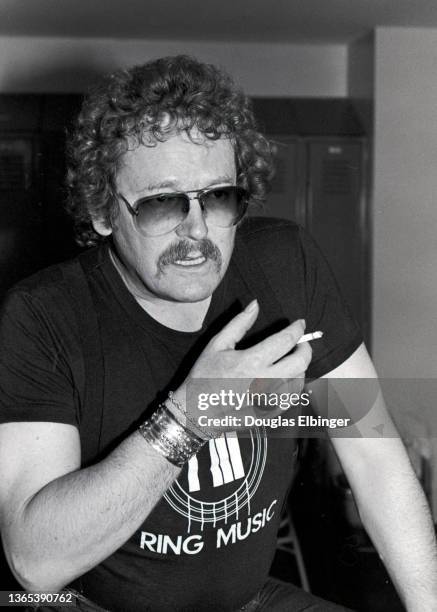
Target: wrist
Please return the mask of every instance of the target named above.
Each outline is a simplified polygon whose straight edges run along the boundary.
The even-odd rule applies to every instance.
[[[168,409],[166,404],[161,404],[148,420],[147,420],[137,429],[144,439],[160,454],[166,458],[169,462],[178,467],[182,467],[187,461],[199,451],[206,441],[183,425],[180,420]]]
[[[197,436],[206,441],[214,437],[211,432],[206,431],[205,429],[201,427],[195,417],[187,410],[186,395],[186,387],[181,387],[174,392],[170,391],[165,404],[168,409],[183,426]]]
[[[163,402],[171,414],[180,422],[182,426],[190,428],[188,419],[187,419],[186,396],[186,390],[185,386],[181,386],[173,392],[170,391],[165,401]]]

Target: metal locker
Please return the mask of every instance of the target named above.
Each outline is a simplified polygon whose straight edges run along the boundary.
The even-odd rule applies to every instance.
[[[365,187],[365,142],[361,139],[330,139],[308,140],[306,145],[307,167],[306,226],[328,260],[344,296],[350,305],[355,316],[361,325],[365,336],[369,336],[368,239],[368,220]]]

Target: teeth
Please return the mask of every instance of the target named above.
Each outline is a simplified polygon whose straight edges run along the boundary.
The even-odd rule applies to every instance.
[[[203,262],[207,260],[204,256],[200,256],[192,259],[176,260],[175,263],[179,265],[186,266],[191,266],[198,265]]]

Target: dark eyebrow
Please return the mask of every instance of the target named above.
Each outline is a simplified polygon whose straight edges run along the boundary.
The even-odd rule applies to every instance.
[[[220,176],[214,179],[206,188],[211,187],[217,185],[221,185],[225,183],[228,184],[234,184],[235,180],[231,177],[226,175],[224,176]]]
[[[162,182],[151,184],[146,187],[147,191],[152,192],[158,193],[164,190],[180,191],[177,180],[171,179]],[[208,188],[215,185],[220,185],[224,183],[231,184],[233,183],[233,179],[229,176],[225,175],[223,176],[215,177],[213,181],[207,185],[201,187],[201,189]]]
[[[168,181],[164,181],[157,183],[148,185],[146,188],[147,191],[153,192],[157,192],[161,191],[165,189],[169,189],[176,190],[177,185],[177,181],[175,180],[166,180]]]

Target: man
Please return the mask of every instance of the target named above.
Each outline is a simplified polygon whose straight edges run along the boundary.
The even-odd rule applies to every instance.
[[[256,427],[244,437],[215,428],[209,440],[192,416],[187,393],[190,379],[278,379],[376,377],[356,326],[339,297],[330,273],[312,241],[295,225],[280,221],[243,219],[249,202],[263,201],[272,164],[268,142],[257,132],[247,100],[216,68],[183,56],[158,60],[111,76],[93,91],[85,103],[70,147],[69,202],[82,245],[101,245],[83,254],[78,262],[53,267],[18,285],[5,302],[2,326],[0,461],[3,471],[0,485],[1,529],[6,554],[16,578],[30,591],[58,591],[71,583],[83,593],[78,609],[139,610],[272,610],[331,609],[331,605],[293,588],[267,582],[282,505],[291,479],[296,447],[293,438],[276,438]],[[364,522],[410,611],[436,610],[437,604],[435,543],[426,504],[399,439],[334,438],[334,443],[358,502]],[[305,329],[324,331],[322,341],[297,343]],[[368,420],[389,423],[384,407],[375,402]]]

